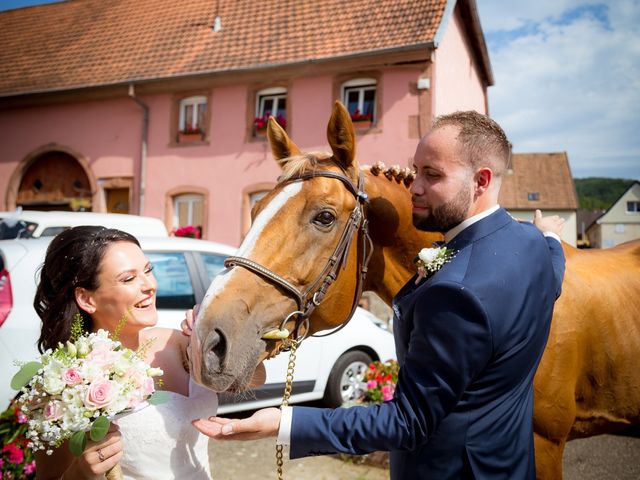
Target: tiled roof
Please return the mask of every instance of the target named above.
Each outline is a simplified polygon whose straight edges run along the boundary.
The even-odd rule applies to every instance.
[[[63,2],[0,12],[0,96],[59,90],[254,68],[310,61],[427,44],[433,40],[444,13],[446,0],[87,0],[70,0]],[[216,14],[221,18],[221,30],[215,33],[212,28]]]
[[[507,209],[577,209],[578,205],[577,197],[566,153],[542,153],[512,154],[512,173],[507,173],[503,177],[499,200],[500,205]],[[529,194],[537,195],[538,200],[529,200]]]

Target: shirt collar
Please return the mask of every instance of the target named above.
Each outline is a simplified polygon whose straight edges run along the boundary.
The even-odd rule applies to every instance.
[[[453,240],[459,233],[473,224],[479,221],[497,211],[501,207],[498,205],[496,205],[471,217],[465,220],[452,229],[445,233],[444,237],[447,244]]]

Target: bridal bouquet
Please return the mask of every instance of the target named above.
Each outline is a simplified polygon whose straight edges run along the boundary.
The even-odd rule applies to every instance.
[[[81,455],[85,448],[88,436],[94,441],[99,441],[107,434],[111,419],[118,414],[140,408],[144,402],[159,403],[162,399],[155,390],[154,378],[163,374],[161,369],[151,367],[144,360],[140,350],[136,352],[122,346],[120,342],[111,338],[106,330],[82,334],[82,321],[78,316],[73,324],[71,339],[65,345],[59,344],[55,350],[49,349],[42,354],[39,360],[23,364],[19,372],[13,377],[11,387],[22,392],[19,402],[22,412],[28,416],[28,427],[25,435],[33,451],[44,450],[49,454],[69,438],[70,450],[76,455]]]

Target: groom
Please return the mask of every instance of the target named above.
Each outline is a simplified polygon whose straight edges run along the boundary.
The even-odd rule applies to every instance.
[[[414,226],[422,230],[442,232],[455,257],[426,279],[411,278],[394,299],[396,350],[401,367],[394,399],[377,406],[331,409],[300,407],[261,410],[245,420],[214,418],[193,422],[202,433],[217,439],[242,440],[278,435],[278,442],[290,444],[290,458],[341,452],[362,454],[376,450],[391,451],[391,479],[535,479],[533,436],[533,378],[547,340],[554,303],[560,292],[564,271],[564,258],[558,236],[564,223],[557,217],[543,217],[536,211],[535,225],[551,234],[546,237],[531,224],[514,221],[497,203],[500,186],[510,158],[510,145],[502,129],[491,119],[475,112],[458,112],[437,118],[431,130],[419,143],[414,158],[416,178],[412,185]]]

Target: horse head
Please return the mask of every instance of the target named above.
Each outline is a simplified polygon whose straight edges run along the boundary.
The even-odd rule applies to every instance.
[[[273,118],[268,121],[268,136],[273,154],[283,171],[275,188],[255,205],[252,211],[252,226],[235,256],[227,260],[227,268],[215,278],[208,290],[197,317],[191,346],[193,375],[197,381],[217,391],[240,391],[245,389],[259,363],[263,360],[277,354],[288,341],[339,325],[349,318],[357,302],[362,279],[358,274],[363,256],[358,247],[363,225],[366,196],[362,189],[363,178],[355,157],[355,134],[349,113],[343,105],[336,101],[327,129],[327,137],[333,154],[317,153],[303,154]]]

